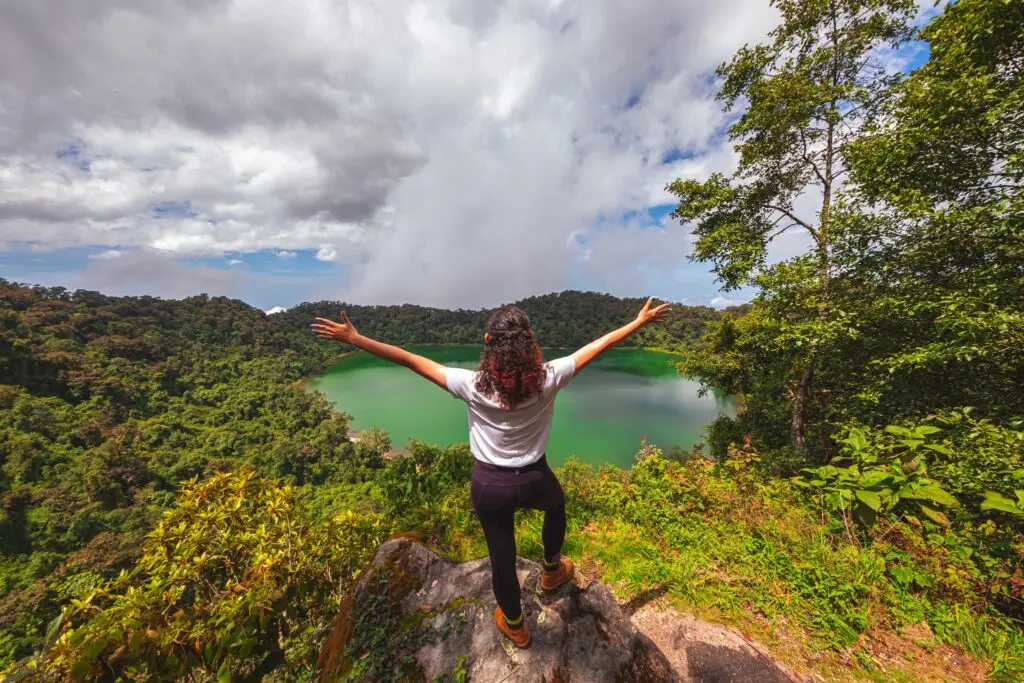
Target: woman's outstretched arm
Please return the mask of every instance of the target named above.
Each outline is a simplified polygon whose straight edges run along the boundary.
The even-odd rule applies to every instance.
[[[383,343],[359,334],[346,313],[342,313],[340,323],[323,318],[316,318],[316,322],[310,327],[322,338],[347,343],[383,359],[410,369],[446,390],[445,369],[443,365],[429,359],[407,351],[399,347]]]
[[[577,374],[588,364],[598,356],[605,351],[647,325],[661,320],[669,309],[669,304],[663,304],[651,309],[652,299],[648,299],[644,306],[635,319],[626,325],[588,344],[572,354]]]

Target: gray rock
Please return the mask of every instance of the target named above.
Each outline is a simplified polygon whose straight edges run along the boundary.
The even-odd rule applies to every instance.
[[[797,676],[775,662],[763,648],[728,627],[699,620],[672,610],[660,610],[644,607],[632,616],[633,625],[664,654],[681,681],[693,681],[703,683],[738,683],[750,681],[761,683],[788,683],[799,680]]]
[[[750,667],[733,640],[721,649],[700,650],[685,637],[686,631],[672,631],[670,620],[652,618],[649,610],[637,613],[642,627],[648,628],[658,643],[638,628],[623,611],[608,588],[596,582],[584,589],[572,584],[549,596],[539,590],[540,565],[520,558],[517,565],[523,589],[525,615],[533,635],[531,647],[521,651],[502,637],[494,625],[489,559],[457,563],[441,557],[409,537],[385,542],[344,600],[319,660],[322,681],[331,681],[361,673],[361,678],[422,681],[453,680],[459,671],[469,680],[489,683],[633,681],[639,682],[756,680],[769,682],[790,680],[766,658],[758,658],[758,667]],[[730,671],[744,678],[730,678]],[[675,656],[682,647],[686,655]],[[709,647],[722,645],[716,640]]]

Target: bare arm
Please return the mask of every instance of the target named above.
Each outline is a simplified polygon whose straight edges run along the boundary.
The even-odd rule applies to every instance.
[[[633,321],[617,329],[588,344],[572,354],[577,374],[588,364],[605,351],[647,325],[661,320],[669,309],[669,304],[662,304],[651,310],[652,299],[648,299],[641,311]]]
[[[336,322],[319,317],[311,327],[320,337],[350,344],[375,356],[410,369],[443,388],[447,389],[444,366],[429,359],[407,351],[399,347],[383,343],[359,334],[345,312],[341,314],[341,322]]]

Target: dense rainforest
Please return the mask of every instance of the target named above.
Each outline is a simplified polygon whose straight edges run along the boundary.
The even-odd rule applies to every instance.
[[[334,414],[322,398],[299,389],[295,383],[322,368],[345,348],[319,343],[308,329],[314,315],[335,315],[344,308],[367,332],[387,341],[479,343],[488,312],[446,311],[415,306],[369,307],[337,303],[304,304],[287,313],[268,316],[240,301],[200,296],[174,302],[148,297],[109,297],[93,292],[0,283],[0,562],[0,661],[6,664],[39,648],[62,600],[137,562],[143,541],[184,482],[246,465],[260,474],[302,486],[361,479],[367,459],[379,463],[379,452],[370,453],[368,440],[356,448],[349,442],[347,416]],[[567,346],[595,338],[634,316],[640,302],[596,294],[564,292],[521,302],[535,317],[539,336],[547,346]],[[697,340],[706,322],[720,316],[711,309],[679,307],[666,327],[640,343],[685,346]]]
[[[776,1],[782,20],[765,44],[745,47],[718,70],[719,99],[734,113],[729,132],[740,158],[735,174],[675,180],[676,219],[695,234],[693,260],[707,263],[726,290],[753,286],[758,293],[750,305],[723,313],[681,307],[665,327],[637,343],[686,349],[679,371],[743,397],[743,410],[708,429],[708,458],[641,445],[629,471],[569,463],[560,472],[569,507],[568,553],[626,602],[656,595],[671,604],[739,627],[797,670],[829,680],[1022,680],[1024,669],[1024,202],[1024,9],[1006,0],[960,0],[946,5],[919,31],[910,28],[917,4],[906,0]],[[468,449],[415,443],[394,459],[384,432],[350,443],[346,419],[298,384],[344,349],[321,346],[305,330],[311,316],[348,311],[361,330],[390,342],[473,343],[479,339],[485,312],[313,303],[271,317],[233,300],[199,297],[176,302],[2,284],[0,311],[0,666],[51,680],[310,680],[318,648],[338,601],[382,538],[411,530],[457,560],[487,554],[469,503]],[[570,292],[524,300],[546,346],[578,345],[633,316],[638,302]],[[349,646],[354,674],[391,681],[405,653],[371,629]],[[892,68],[892,55],[914,39],[928,42],[928,60],[908,74]],[[526,512],[516,522],[521,554],[537,559],[541,518]],[[807,235],[808,252],[785,260],[770,259],[772,243],[787,230]]]
[[[340,311],[345,310],[364,334],[396,344],[480,344],[489,311],[447,310],[408,305],[400,306],[362,306],[336,302],[305,303],[278,315],[296,326],[301,326],[312,317],[318,316],[336,319]],[[628,321],[644,303],[643,299],[622,299],[606,294],[567,291],[559,293],[527,298],[514,303],[528,314],[541,344],[548,347],[580,347]],[[646,328],[624,342],[624,346],[691,348],[699,342],[707,323],[718,320],[721,315],[710,307],[675,305],[662,326]]]

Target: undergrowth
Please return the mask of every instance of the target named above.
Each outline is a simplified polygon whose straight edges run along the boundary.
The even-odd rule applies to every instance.
[[[937,544],[925,538],[925,531],[944,538],[954,533],[929,527],[926,531],[900,522],[869,535],[826,524],[822,511],[809,506],[801,491],[786,480],[766,479],[741,464],[730,471],[701,459],[676,464],[647,448],[630,472],[608,467],[599,469],[570,460],[558,473],[567,496],[569,524],[565,552],[614,589],[621,602],[652,599],[741,627],[793,659],[832,663],[858,678],[870,680],[917,680],[908,654],[904,673],[874,655],[874,645],[914,628],[926,632],[925,650],[947,644],[986,663],[992,680],[1013,681],[1024,677],[1024,642],[1020,623],[999,614],[985,597],[981,586],[970,586],[970,562],[956,543]],[[465,560],[487,553],[474,519],[462,516],[437,541],[451,556]],[[542,513],[523,511],[517,519],[517,544],[521,556],[540,561]],[[441,501],[439,511],[468,507],[467,493],[459,489]]]
[[[1012,681],[1024,678],[1024,641],[1020,623],[1009,617],[992,577],[1018,576],[1012,558],[1020,556],[1021,540],[1013,525],[960,527],[892,519],[871,528],[851,527],[790,481],[762,473],[755,453],[735,451],[723,466],[698,458],[666,458],[654,448],[644,447],[630,471],[569,462],[557,472],[567,498],[569,527],[564,551],[588,577],[610,586],[621,603],[637,607],[652,601],[737,627],[790,666],[835,680],[910,681],[943,679]],[[141,585],[129,574],[74,604],[60,624],[60,645],[39,661],[42,670],[98,672],[119,657],[126,660],[135,653],[170,657],[179,632],[211,634],[231,627],[235,645],[247,654],[245,667],[252,671],[273,657],[284,658],[274,680],[301,680],[311,672],[340,597],[383,536],[413,530],[441,553],[460,561],[486,556],[486,546],[469,500],[470,455],[464,445],[443,449],[413,443],[408,457],[386,463],[376,475],[362,482],[288,490],[240,473],[186,492],[159,528],[174,532],[173,545],[157,533],[147,540],[147,553],[190,551],[183,540],[209,548],[209,519],[229,518],[232,532],[217,537],[237,555],[228,577],[251,566],[276,567],[259,586],[246,580],[209,605],[211,610],[259,603],[259,623],[211,622],[206,612],[189,612],[203,591],[184,603],[154,581],[166,572],[159,562],[143,570]],[[361,611],[367,615],[347,653],[356,673],[378,679],[404,675],[415,642],[393,651],[396,634],[420,632],[401,627],[391,599],[397,589],[381,576],[380,604]],[[517,543],[520,556],[541,561],[542,513],[524,510],[517,515]],[[189,662],[175,660],[179,669],[215,674],[242,662],[228,651],[205,652],[200,638]],[[207,509],[192,499],[212,486],[247,486],[246,494],[207,496],[217,504]],[[147,621],[138,610],[158,610],[168,623],[140,630],[124,624]],[[248,553],[251,537],[260,542],[258,553]],[[290,636],[284,650],[275,649],[286,631]],[[263,621],[278,625],[265,638]],[[253,517],[266,514],[266,521],[252,528]],[[451,676],[465,678],[466,663]],[[303,611],[294,610],[295,600],[305,601]],[[284,518],[290,536],[277,529]],[[243,516],[235,508],[253,508]]]

